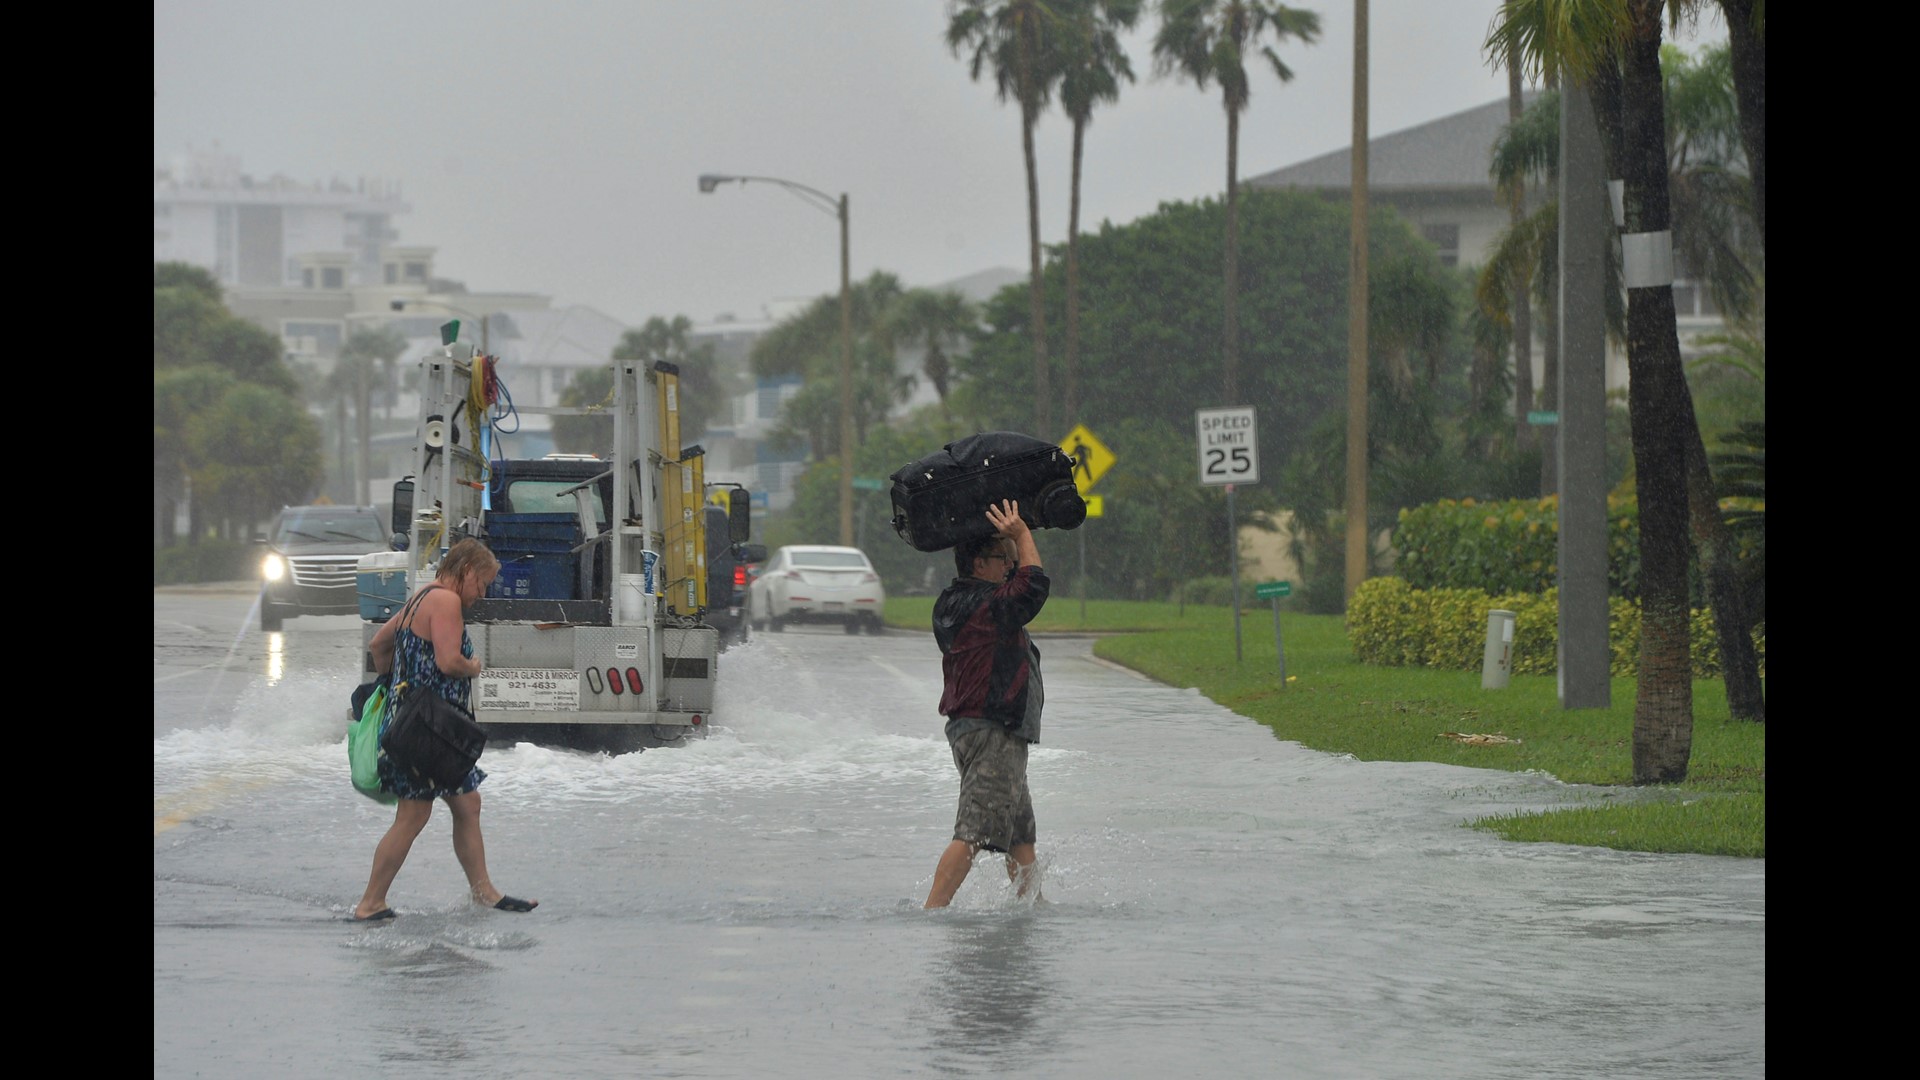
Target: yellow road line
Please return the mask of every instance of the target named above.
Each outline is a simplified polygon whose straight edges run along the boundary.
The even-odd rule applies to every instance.
[[[210,810],[235,795],[265,786],[272,781],[264,778],[250,780],[243,783],[233,778],[220,778],[180,793],[155,799],[155,812],[154,835],[157,836]]]

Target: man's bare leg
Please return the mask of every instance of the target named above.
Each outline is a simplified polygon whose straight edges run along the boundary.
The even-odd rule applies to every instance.
[[[931,889],[924,906],[928,909],[942,908],[948,905],[969,872],[977,846],[956,839],[951,841],[939,859]]]
[[[1038,880],[1038,869],[1036,865],[1036,850],[1034,844],[1014,844],[1009,850],[1006,863],[1009,879],[1016,887],[1016,896],[1025,897]]]

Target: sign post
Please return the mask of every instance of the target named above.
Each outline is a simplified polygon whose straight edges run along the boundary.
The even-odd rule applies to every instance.
[[[1286,670],[1279,615],[1279,599],[1290,595],[1292,588],[1290,580],[1261,583],[1255,586],[1255,594],[1257,598],[1270,598],[1272,602],[1275,638],[1279,677],[1283,689],[1286,681]]]
[[[1237,525],[1234,502],[1235,484],[1258,483],[1257,427],[1253,405],[1196,410],[1200,481],[1205,486],[1225,486],[1228,507],[1233,593],[1232,597],[1237,661],[1242,660]]]
[[[855,476],[851,482],[852,489],[863,491],[883,491],[887,487],[882,479],[867,477],[861,477]],[[867,516],[864,512],[859,515],[859,526],[856,538],[856,545],[864,550],[866,545],[865,538],[865,525]]]

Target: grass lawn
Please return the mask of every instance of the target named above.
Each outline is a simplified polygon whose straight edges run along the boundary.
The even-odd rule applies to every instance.
[[[1241,618],[1241,661],[1236,663],[1232,614],[1227,607],[1117,601],[1087,601],[1055,596],[1030,630],[1112,634],[1095,643],[1095,654],[1173,686],[1196,688],[1213,701],[1270,727],[1278,738],[1364,760],[1425,761],[1513,771],[1538,770],[1570,783],[1617,786],[1620,803],[1484,819],[1472,825],[1516,841],[1549,841],[1633,850],[1765,857],[1765,727],[1730,720],[1720,681],[1695,681],[1693,742],[1687,782],[1654,788],[1632,787],[1631,740],[1635,679],[1614,678],[1608,710],[1562,710],[1553,676],[1513,676],[1505,690],[1481,690],[1480,672],[1370,666],[1353,660],[1341,616],[1281,615],[1287,679],[1281,683],[1270,607],[1249,608]],[[930,624],[931,597],[889,598],[885,615],[890,625],[924,630]],[[1497,737],[1474,742],[1447,735]]]

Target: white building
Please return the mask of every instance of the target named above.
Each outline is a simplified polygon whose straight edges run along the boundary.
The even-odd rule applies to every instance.
[[[430,269],[424,262],[385,259],[396,238],[391,219],[409,210],[396,183],[366,179],[303,183],[278,174],[262,180],[241,172],[238,158],[216,150],[187,152],[154,169],[154,260],[185,262],[210,270],[223,286],[341,288],[358,285],[411,283],[425,287]]]

